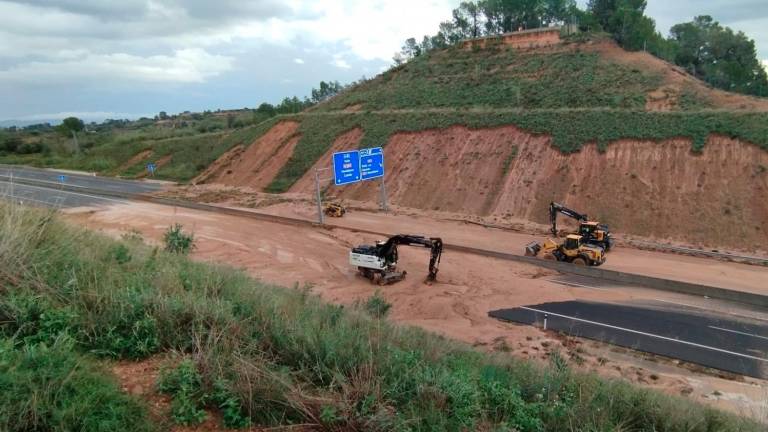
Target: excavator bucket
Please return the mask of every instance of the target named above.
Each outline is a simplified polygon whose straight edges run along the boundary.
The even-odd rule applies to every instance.
[[[525,250],[525,255],[528,256],[537,256],[539,252],[540,252],[542,247],[538,242],[534,241],[526,245]]]

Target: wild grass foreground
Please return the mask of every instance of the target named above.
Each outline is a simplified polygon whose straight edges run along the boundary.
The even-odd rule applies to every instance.
[[[303,424],[314,430],[407,431],[755,431],[764,429],[746,420],[677,398],[572,371],[562,357],[554,355],[550,367],[540,367],[502,355],[485,354],[414,328],[395,326],[378,317],[387,311],[377,300],[372,308],[345,308],[324,303],[306,289],[267,286],[233,269],[192,262],[186,256],[148,247],[132,234],[117,242],[94,233],[66,225],[50,213],[0,204],[0,430],[151,430],[162,427],[150,419],[145,403],[123,394],[102,364],[107,359],[141,359],[161,353],[176,352],[184,359],[164,372],[157,389],[173,396],[171,421],[193,424],[205,418],[204,408],[219,410],[227,427]]]

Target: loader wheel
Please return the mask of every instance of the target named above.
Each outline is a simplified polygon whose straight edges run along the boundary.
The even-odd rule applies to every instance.
[[[576,257],[572,262],[573,264],[577,266],[581,266],[585,267],[588,266],[588,261],[583,257]]]

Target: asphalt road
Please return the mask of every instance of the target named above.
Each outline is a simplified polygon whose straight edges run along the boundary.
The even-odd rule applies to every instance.
[[[92,193],[61,190],[62,185],[107,191],[133,194],[148,193],[160,190],[163,186],[158,183],[142,182],[110,178],[52,170],[16,166],[0,165],[0,199],[12,200],[23,204],[59,208],[101,205],[124,201],[123,200],[98,196]],[[16,183],[20,180],[34,181],[35,185]]]
[[[489,312],[489,316],[502,320],[532,325],[543,328],[546,319],[546,329],[613,344],[637,350],[674,358],[712,368],[758,378],[768,379],[768,320],[727,315],[696,307],[691,307],[647,300],[635,303],[598,303],[575,301],[542,304],[510,309],[501,309]]]
[[[159,183],[142,182],[72,173],[54,170],[33,168],[28,167],[5,165],[0,165],[0,179],[4,181],[8,180],[12,176],[16,179],[21,179],[34,180],[38,182],[46,182],[56,186],[62,182],[70,186],[98,189],[108,191],[130,193],[146,193],[160,190],[162,187]],[[63,179],[59,177],[63,175]]]
[[[55,189],[55,184],[48,187],[41,187],[17,184],[13,184],[9,182],[0,181],[0,199],[9,200],[25,205],[34,206],[39,206],[55,208],[66,208],[99,205],[106,205],[117,202],[122,202],[122,200],[97,196],[95,195],[65,191]]]

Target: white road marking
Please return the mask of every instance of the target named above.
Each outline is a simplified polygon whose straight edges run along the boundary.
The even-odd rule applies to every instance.
[[[768,359],[730,351],[719,348],[709,346],[687,341],[639,331],[616,326],[569,316],[522,306],[520,309],[522,309],[572,320],[600,326],[659,339],[710,350],[768,363]]]
[[[24,180],[50,184],[55,185],[60,185],[61,183],[57,181],[46,180],[32,177],[27,178],[27,177],[14,176],[13,178],[19,180]],[[66,175],[76,179],[85,180],[92,180],[91,178],[85,177],[81,175],[77,176],[70,174],[65,173]],[[68,187],[74,187],[86,189],[89,188],[93,188],[90,186],[84,185],[80,185],[68,183],[67,184]],[[107,179],[106,183],[109,183],[109,179]],[[116,183],[110,183],[113,185]],[[52,171],[57,173],[57,171]]]
[[[574,287],[578,287],[592,289],[604,291],[608,291],[608,289],[604,288],[600,288],[592,286],[580,284],[572,282],[560,280],[551,280],[556,283]]]
[[[713,326],[708,326],[709,328],[726,332],[728,332],[742,335],[768,340],[768,337],[758,335],[750,333],[743,332],[735,330],[727,329],[719,327]]]
[[[52,192],[57,193],[61,193],[74,195],[87,197],[94,198],[101,200],[111,201],[116,202],[125,202],[125,200],[121,200],[109,198],[93,195],[54,189],[52,188],[48,188],[23,184],[24,185],[18,184],[20,185],[15,185],[16,187],[27,188],[31,188],[43,190]],[[0,181],[0,183],[8,183],[4,181]],[[15,197],[22,198],[16,195]]]
[[[714,311],[705,307],[679,302],[677,302],[655,298],[651,300],[660,302],[672,304],[679,305],[702,310],[710,312],[715,312],[729,315],[739,317],[751,319],[768,322],[768,319],[752,315],[740,314],[724,311]]]

